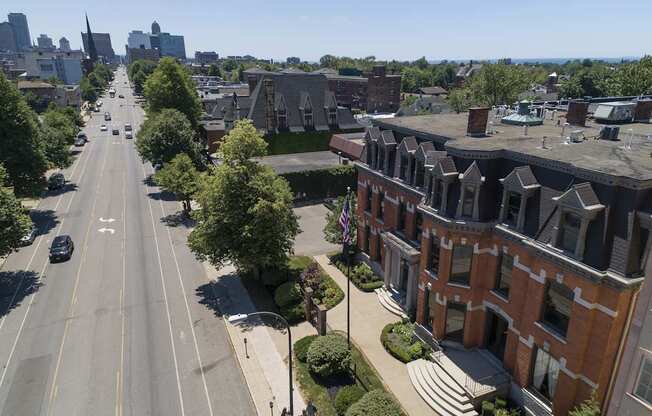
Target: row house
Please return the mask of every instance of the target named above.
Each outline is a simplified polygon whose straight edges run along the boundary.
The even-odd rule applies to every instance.
[[[644,278],[645,261],[649,252],[652,208],[652,143],[637,133],[647,128],[645,124],[630,124],[629,147],[618,141],[598,140],[602,127],[584,119],[580,128],[538,119],[522,104],[517,115],[528,122],[503,124],[496,113],[487,108],[475,108],[467,114],[430,115],[379,120],[366,133],[362,158],[358,163],[358,244],[366,259],[384,277],[385,291],[418,325],[420,331],[438,344],[453,348],[486,350],[500,363],[510,378],[510,396],[533,414],[564,414],[594,393],[605,409],[634,301]]]

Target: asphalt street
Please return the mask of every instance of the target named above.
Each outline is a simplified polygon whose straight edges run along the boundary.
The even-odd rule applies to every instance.
[[[160,191],[148,180],[153,168],[140,160],[132,140],[124,139],[124,123],[131,123],[135,134],[144,118],[143,110],[135,104],[124,69],[120,69],[115,81],[116,98],[103,97],[101,112],[95,113],[84,129],[90,140],[76,156],[74,164],[64,171],[68,183],[62,191],[48,194],[33,213],[40,232],[34,243],[9,256],[0,273],[0,413],[8,416],[55,415],[251,415],[255,413],[245,380],[234,356],[223,321],[210,307],[210,294],[204,292],[208,278],[203,268],[186,247],[187,228],[174,220],[179,204]],[[76,245],[70,261],[52,264],[48,261],[48,249],[53,237],[68,233]],[[112,121],[104,122],[104,111],[111,112]],[[111,135],[112,127],[120,128],[120,136]],[[100,124],[108,124],[107,132],[100,132]]]

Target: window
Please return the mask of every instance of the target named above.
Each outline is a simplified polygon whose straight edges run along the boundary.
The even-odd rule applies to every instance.
[[[335,109],[329,109],[328,116],[329,121],[329,125],[333,126],[337,125],[337,110]]]
[[[558,361],[545,351],[541,349],[537,348],[536,357],[532,377],[532,387],[534,387],[535,391],[549,401],[553,400],[558,379],[560,366]]]
[[[433,207],[436,209],[441,209],[442,202],[443,196],[443,184],[442,180],[438,179],[434,179],[433,200]]]
[[[54,68],[52,64],[41,64],[40,66],[40,70],[46,72],[53,72],[54,70]]]
[[[369,225],[365,225],[364,230],[364,235],[362,251],[366,253],[367,254],[369,254],[369,251],[371,234]]]
[[[517,226],[518,222],[519,215],[522,196],[519,193],[508,191],[507,200],[507,204],[505,214],[505,222],[513,226]]]
[[[416,168],[415,186],[420,187],[422,187],[424,183],[424,168],[423,163],[422,163],[418,161],[417,160],[415,170]]]
[[[465,305],[451,302],[447,304],[446,313],[446,338],[459,342],[463,341],[464,326],[466,307]]]
[[[558,241],[558,247],[571,253],[575,253],[580,232],[581,218],[576,214],[569,212],[562,212],[562,220],[560,226]]]
[[[440,243],[439,239],[435,236],[431,236],[430,241],[431,241],[430,248],[428,263],[428,270],[436,275],[438,274],[440,255]]]
[[[287,129],[287,115],[286,110],[282,109],[283,110],[279,109],[277,113],[278,129],[283,130]]]
[[[473,253],[473,247],[466,245],[456,245],[453,250],[452,258],[451,271],[449,281],[455,283],[463,284],[468,286],[470,281],[470,276]]]
[[[373,195],[372,189],[370,185],[369,186],[368,184],[366,193],[367,197],[365,209],[367,212],[371,212],[372,203],[372,199]]]
[[[634,392],[635,396],[647,402],[648,404],[652,405],[652,359],[645,357],[643,361]]]
[[[378,162],[377,164],[378,170],[384,171],[385,157],[385,151],[383,147],[379,147],[378,150]]]
[[[571,308],[573,300],[573,292],[566,286],[555,281],[551,281],[548,285],[546,289],[542,322],[559,334],[564,337],[566,336],[570,317]]]
[[[469,217],[473,217],[473,212],[475,197],[475,186],[465,186],[464,191],[464,195],[462,211],[462,216]]]
[[[498,275],[496,281],[495,290],[506,297],[508,297],[511,284],[513,264],[513,256],[506,254],[502,254],[499,259]]]
[[[397,226],[397,230],[403,232],[405,231],[406,205],[402,202],[399,202],[398,213]]]
[[[415,238],[416,242],[420,245],[422,237],[423,219],[423,218],[422,214],[417,212],[415,215]]]
[[[384,221],[384,202],[385,196],[383,192],[379,192],[379,201],[378,206],[377,219]]]
[[[407,176],[408,160],[408,158],[404,156],[401,156],[400,161],[400,167],[399,178],[403,180],[406,180]]]

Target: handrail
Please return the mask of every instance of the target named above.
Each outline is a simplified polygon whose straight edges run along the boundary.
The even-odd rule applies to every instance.
[[[473,379],[470,375],[466,374],[464,388],[471,397],[476,397],[479,395],[490,391],[498,386],[509,383],[511,376],[504,371],[498,371],[490,375],[485,376],[477,380]],[[496,380],[496,382],[489,385],[485,385],[487,380]],[[504,381],[499,381],[502,377]]]

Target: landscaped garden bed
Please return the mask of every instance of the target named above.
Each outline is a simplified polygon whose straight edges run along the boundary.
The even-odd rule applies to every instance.
[[[345,261],[341,253],[337,253],[329,256],[331,263],[337,267],[345,276],[349,276],[353,284],[362,291],[367,292],[371,292],[383,286],[383,281],[380,276],[374,273],[370,266],[363,262],[352,260],[351,262],[350,273]]]
[[[403,412],[391,395],[386,392],[380,378],[353,344],[348,350],[346,339],[341,333],[331,333],[324,336],[307,336],[294,343],[294,354],[296,358],[296,374],[304,399],[312,402],[320,416],[402,416]]]
[[[416,337],[414,333],[414,325],[406,320],[386,325],[381,332],[380,340],[385,349],[394,357],[403,362],[407,363],[421,358],[428,359],[431,352],[431,348]]]
[[[289,259],[286,267],[264,274],[263,281],[269,289],[273,291],[274,301],[280,312],[290,323],[296,323],[305,320],[304,306],[305,302],[304,292],[308,288],[313,290],[312,300],[315,304],[322,305],[327,309],[331,309],[344,299],[344,293],[330,276],[324,272],[312,258],[307,256],[294,256]]]

